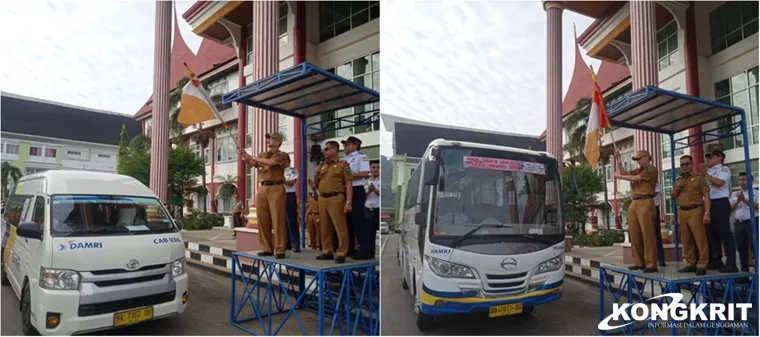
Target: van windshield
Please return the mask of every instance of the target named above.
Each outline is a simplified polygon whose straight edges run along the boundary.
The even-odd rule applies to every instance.
[[[441,149],[439,158],[440,172],[440,180],[435,199],[431,233],[433,237],[457,239],[456,243],[469,238],[513,238],[517,240],[542,241],[555,241],[562,237],[564,230],[559,221],[559,179],[556,161],[545,157],[521,153],[478,148],[466,148],[459,147]]]
[[[52,225],[51,232],[52,236],[80,236],[121,235],[152,234],[173,232],[177,231],[171,219],[165,212],[159,201],[154,198],[115,196],[52,196]]]

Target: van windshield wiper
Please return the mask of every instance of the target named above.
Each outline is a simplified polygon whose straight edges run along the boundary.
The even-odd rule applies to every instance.
[[[525,234],[521,234],[522,237],[535,241],[550,244],[552,244],[559,243],[554,240],[538,235]]]
[[[116,228],[120,228],[115,230],[113,226],[112,228],[100,228],[88,230],[78,230],[62,234],[64,236],[81,235],[93,235],[106,234],[127,233],[131,235],[135,233],[128,230],[128,229],[121,227],[114,227]]]
[[[483,228],[498,228],[511,227],[511,226],[503,224],[487,223],[486,224],[482,224],[476,227],[458,238],[451,243],[451,248],[456,248],[466,239],[470,237],[478,231],[482,229]]]

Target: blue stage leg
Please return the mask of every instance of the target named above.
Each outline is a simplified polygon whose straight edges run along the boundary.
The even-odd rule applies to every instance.
[[[318,305],[319,334],[320,336],[324,336],[324,324],[325,324],[324,320],[325,312],[324,307],[325,287],[326,277],[325,272],[321,271],[316,274],[319,279],[318,290],[319,288]]]
[[[673,240],[675,244],[675,256],[677,267],[680,263],[679,237],[677,217],[677,213],[676,200],[671,200],[671,204],[673,208],[673,215],[674,213],[673,222],[673,230],[674,236]],[[670,137],[671,161],[671,186],[675,186],[675,181],[676,177],[675,172],[676,167],[675,164],[675,144],[674,137],[671,133]],[[662,190],[662,184],[661,186],[661,192]]]
[[[236,253],[233,253],[232,258],[232,265],[231,282],[230,315],[230,323],[234,323],[234,318],[236,298],[236,274],[237,264],[238,258]]]

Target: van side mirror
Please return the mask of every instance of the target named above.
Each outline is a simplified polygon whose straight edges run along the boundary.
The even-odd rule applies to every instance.
[[[438,164],[436,160],[428,160],[424,163],[423,172],[423,184],[429,186],[435,185],[438,183],[439,173],[439,168]]]
[[[34,222],[22,222],[18,227],[16,231],[17,235],[24,238],[40,240],[42,239],[42,231],[38,227],[38,225]]]
[[[427,221],[427,214],[424,212],[416,212],[415,215],[415,223],[416,225],[425,226]]]

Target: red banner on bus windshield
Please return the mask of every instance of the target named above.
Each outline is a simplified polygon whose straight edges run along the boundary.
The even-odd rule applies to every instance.
[[[463,168],[469,168],[484,169],[517,172],[521,172],[545,175],[545,165],[540,163],[529,162],[505,159],[492,158],[468,156],[463,156]]]

